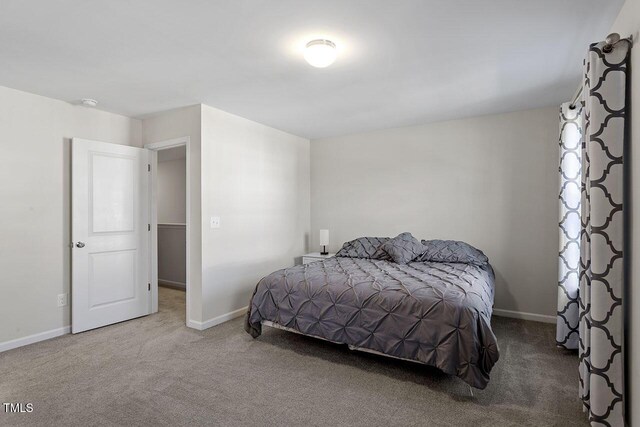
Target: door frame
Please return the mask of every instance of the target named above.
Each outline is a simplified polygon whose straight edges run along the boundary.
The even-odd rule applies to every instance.
[[[151,150],[151,166],[149,211],[151,215],[150,222],[151,226],[150,241],[150,261],[151,295],[152,301],[151,312],[155,314],[158,310],[158,253],[157,230],[158,225],[157,208],[157,192],[158,188],[157,177],[157,152],[161,150],[183,146],[186,146],[186,216],[185,220],[186,254],[185,267],[186,275],[185,279],[186,283],[186,311],[185,324],[189,322],[190,316],[190,215],[191,211],[190,206],[191,195],[190,174],[190,137],[186,136],[177,138],[145,144],[144,148]]]

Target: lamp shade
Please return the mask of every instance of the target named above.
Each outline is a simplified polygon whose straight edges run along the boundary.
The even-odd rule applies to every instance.
[[[320,246],[328,246],[329,244],[329,230],[327,229],[321,229],[319,232],[319,238]]]

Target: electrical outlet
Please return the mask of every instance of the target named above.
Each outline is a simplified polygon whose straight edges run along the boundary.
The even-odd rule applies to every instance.
[[[210,219],[210,228],[220,228],[220,217],[216,216],[212,216]]]
[[[62,307],[67,305],[68,301],[67,293],[62,293],[64,294],[59,294],[57,297],[57,303],[58,307]]]

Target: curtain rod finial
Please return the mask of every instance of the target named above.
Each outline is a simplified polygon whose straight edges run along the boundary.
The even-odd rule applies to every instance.
[[[620,35],[617,33],[611,33],[606,37],[605,42],[609,45],[613,45],[617,43],[620,39]]]
[[[612,51],[615,44],[619,42],[620,40],[620,35],[617,33],[612,33],[607,36],[605,40],[605,44],[602,48],[603,52],[608,53]]]

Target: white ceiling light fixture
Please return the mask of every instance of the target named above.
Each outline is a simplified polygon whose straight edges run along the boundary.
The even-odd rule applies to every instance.
[[[325,39],[317,39],[311,41],[306,44],[304,55],[305,60],[311,65],[318,68],[324,68],[332,64],[335,60],[337,56],[336,45],[332,41]]]
[[[95,107],[98,105],[98,101],[94,99],[86,98],[81,100],[81,104],[84,106],[89,107]]]

